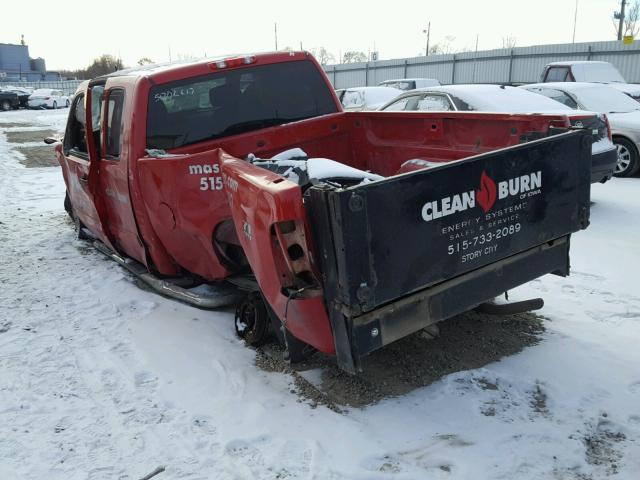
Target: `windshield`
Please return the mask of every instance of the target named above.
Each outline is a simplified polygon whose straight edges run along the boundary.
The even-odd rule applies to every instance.
[[[207,75],[154,86],[150,91],[147,118],[147,148],[170,149],[211,139],[242,133],[281,124],[336,112],[337,108],[330,90],[313,64],[308,61],[294,61],[218,72]]]
[[[387,82],[384,82],[380,84],[382,86],[396,88],[405,91],[412,90],[416,88],[415,82],[413,81],[391,81]]]
[[[573,92],[585,109],[598,112],[611,113],[621,113],[640,110],[640,103],[623,93],[610,87],[602,86],[595,86],[580,89]]]
[[[576,78],[577,81],[598,82],[626,83],[624,79],[617,69],[612,65],[608,63],[595,63],[593,64],[581,64],[584,71],[582,75],[583,79]],[[576,72],[579,70],[574,68]],[[577,74],[579,78],[581,75]]]

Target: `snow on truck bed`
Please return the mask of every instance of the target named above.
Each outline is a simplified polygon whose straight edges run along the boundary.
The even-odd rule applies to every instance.
[[[640,294],[638,284],[640,261],[639,178],[619,179],[593,187],[592,226],[572,239],[572,276],[565,279],[548,275],[510,293],[512,299],[544,296],[544,331],[538,344],[483,367],[453,372],[428,386],[361,408],[344,407],[338,412],[300,397],[292,375],[265,371],[254,365],[256,354],[234,336],[231,311],[204,312],[139,289],[124,270],[75,238],[62,206],[64,187],[59,168],[25,168],[3,131],[38,126],[62,130],[65,112],[0,112],[0,247],[0,479],[139,479],[161,465],[167,468],[156,479],[423,479],[547,479],[637,478],[640,467]],[[454,339],[447,364],[460,355]],[[484,349],[496,348],[489,336],[481,341]]]

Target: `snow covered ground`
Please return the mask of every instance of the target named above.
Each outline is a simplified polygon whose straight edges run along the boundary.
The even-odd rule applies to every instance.
[[[592,226],[572,238],[572,276],[565,278],[547,276],[511,292],[512,299],[544,296],[545,331],[539,344],[483,368],[451,374],[428,386],[362,409],[346,408],[342,414],[300,399],[290,375],[263,371],[254,365],[255,353],[234,336],[231,312],[204,312],[138,289],[122,269],[75,238],[62,205],[64,187],[59,167],[23,168],[15,144],[8,144],[4,131],[20,131],[22,123],[63,130],[67,110],[51,112],[0,112],[0,438],[0,479],[138,479],[161,465],[167,468],[156,479],[571,479],[640,478],[640,237],[640,179],[619,179],[593,187]]]

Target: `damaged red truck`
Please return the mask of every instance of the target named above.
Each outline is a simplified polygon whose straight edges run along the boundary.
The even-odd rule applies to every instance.
[[[250,344],[261,344],[271,331],[285,346],[292,362],[314,349],[336,357],[341,368],[352,373],[361,370],[367,354],[409,334],[477,306],[514,287],[548,273],[569,274],[569,235],[589,225],[591,137],[588,132],[572,130],[565,116],[456,113],[344,112],[319,64],[307,52],[277,52],[126,70],[95,79],[80,87],[73,102],[64,139],[55,146],[68,192],[64,205],[75,220],[79,233],[160,292],[206,309],[236,303],[236,329]]]

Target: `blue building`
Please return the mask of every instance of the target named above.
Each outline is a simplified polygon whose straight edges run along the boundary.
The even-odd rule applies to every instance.
[[[47,72],[46,67],[45,60],[41,58],[30,59],[28,46],[19,44],[8,44],[0,43],[0,81],[29,81],[58,80],[60,75],[55,72]]]

